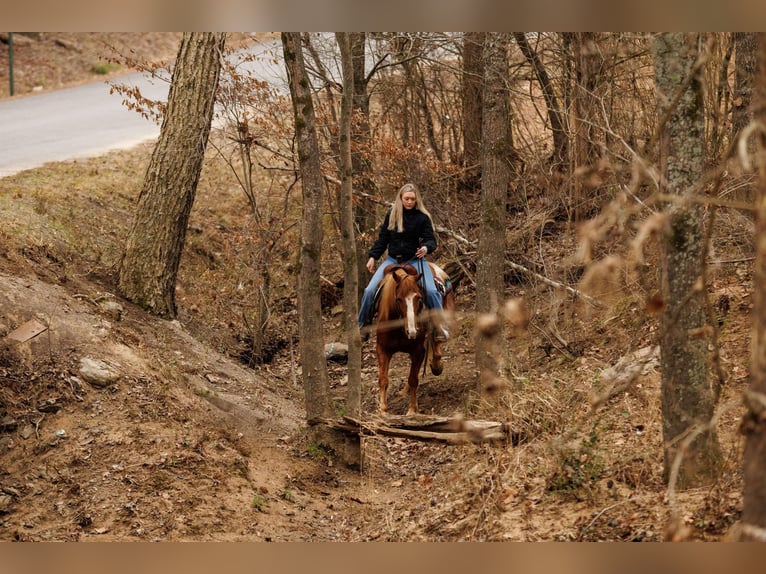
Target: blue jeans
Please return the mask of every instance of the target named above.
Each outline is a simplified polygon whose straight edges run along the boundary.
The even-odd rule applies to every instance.
[[[358,321],[360,328],[366,323],[368,324],[372,317],[374,298],[379,284],[383,277],[385,268],[389,265],[398,263],[394,258],[387,257],[378,267],[364,291],[359,310]],[[442,310],[442,298],[436,287],[430,267],[424,259],[413,258],[405,263],[413,266],[418,272],[422,271],[425,288],[425,304],[429,309]]]

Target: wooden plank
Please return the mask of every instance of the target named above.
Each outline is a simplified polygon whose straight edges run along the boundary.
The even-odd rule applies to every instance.
[[[48,327],[36,320],[32,319],[23,324],[7,335],[7,338],[19,342],[24,342],[33,338],[48,329]]]

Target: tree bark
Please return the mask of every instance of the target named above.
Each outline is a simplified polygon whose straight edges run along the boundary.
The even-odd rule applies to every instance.
[[[464,35],[463,46],[462,93],[463,167],[466,171],[463,178],[467,189],[479,188],[482,117],[482,84],[484,75],[482,54],[485,32],[469,32]]]
[[[757,33],[733,32],[735,48],[735,76],[733,92],[732,113],[732,136],[735,137],[749,122],[752,117],[752,112],[750,108],[756,75],[758,71],[757,52]]]
[[[740,539],[748,541],[766,541],[766,456],[766,162],[763,156],[766,145],[766,134],[762,131],[757,136],[760,155],[757,165],[758,177],[756,188],[756,226],[755,237],[756,257],[754,265],[753,288],[754,305],[753,314],[754,320],[751,365],[751,384],[745,395],[746,413],[743,418],[741,429],[745,437],[743,476],[744,480],[743,505]],[[766,35],[760,32],[757,36],[759,67],[759,73],[754,102],[754,116],[762,122],[766,122]]]
[[[591,167],[598,158],[603,141],[603,136],[596,127],[599,123],[600,112],[599,87],[602,81],[602,58],[598,48],[598,35],[594,32],[565,33],[568,37],[567,44],[572,45],[574,62],[575,82],[573,93],[574,114],[570,117],[574,130],[573,155],[574,165],[573,174],[576,170]],[[586,218],[596,205],[593,205],[591,190],[587,188],[581,178],[574,178],[570,204],[572,218],[577,221]]]
[[[118,291],[127,299],[156,315],[171,318],[176,317],[175,285],[189,217],[194,200],[209,134],[221,64],[220,60],[225,40],[225,33],[184,33],[173,72],[167,105],[159,137],[147,169],[134,220],[128,236],[124,255],[120,265]]]
[[[485,75],[483,85],[482,106],[483,110],[481,171],[482,175],[481,204],[481,223],[479,241],[479,257],[477,265],[476,296],[476,312],[482,314],[495,311],[504,296],[505,214],[510,175],[511,145],[509,114],[509,95],[506,83],[508,72],[508,56],[509,36],[504,33],[486,33],[483,53]],[[476,363],[481,379],[496,371],[497,358],[490,339],[480,335],[477,341]]]
[[[677,455],[682,455],[675,486],[682,489],[708,484],[717,477],[721,455],[715,430],[706,428],[713,415],[715,396],[710,382],[708,362],[708,348],[710,337],[705,311],[705,287],[702,283],[702,272],[704,247],[701,226],[701,209],[699,203],[684,203],[681,196],[691,188],[704,169],[704,115],[700,66],[695,68],[698,55],[696,34],[671,33],[658,35],[654,42],[655,79],[660,117],[669,117],[661,136],[661,167],[668,193],[678,196],[678,201],[669,206],[669,229],[664,246],[662,262],[663,292],[667,307],[662,319],[661,356],[663,432],[665,460],[665,476],[668,480]],[[677,102],[675,109],[669,109],[672,102]]]
[[[320,267],[323,235],[322,220],[322,193],[323,185],[312,95],[304,64],[300,33],[283,32],[281,37],[293,106],[303,201],[301,231],[300,259],[297,291],[298,295],[300,339],[299,345],[304,389],[307,421],[310,426],[316,425],[328,416],[329,408],[329,389],[324,349],[320,289]]]
[[[340,120],[339,138],[340,162],[342,173],[342,182],[339,199],[344,271],[344,310],[346,330],[348,339],[348,380],[346,402],[346,410],[351,417],[361,417],[361,337],[358,325],[358,262],[355,239],[352,188],[353,173],[351,147],[351,127],[354,95],[354,78],[352,48],[349,33],[337,32],[336,37],[340,48],[343,80],[343,91]]]

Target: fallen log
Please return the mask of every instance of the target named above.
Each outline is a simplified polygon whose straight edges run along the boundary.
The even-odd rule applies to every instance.
[[[509,423],[479,420],[468,420],[461,417],[437,417],[425,415],[414,415],[410,416],[386,416],[362,421],[346,416],[339,420],[327,420],[327,424],[331,429],[362,436],[387,436],[427,441],[443,442],[451,444],[494,442],[510,442],[514,445],[520,444],[523,440],[522,434],[512,430]]]

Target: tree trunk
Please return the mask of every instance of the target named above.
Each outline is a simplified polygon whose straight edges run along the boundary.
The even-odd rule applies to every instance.
[[[354,207],[354,216],[357,235],[356,239],[358,279],[358,300],[361,300],[365,286],[371,277],[365,266],[367,258],[367,234],[375,233],[377,222],[375,202],[371,199],[376,195],[376,187],[373,177],[372,156],[370,140],[370,111],[369,96],[367,91],[368,79],[365,72],[366,32],[350,33],[353,70],[353,88],[354,94],[351,127],[351,154],[355,187],[358,192]]]
[[[172,318],[176,316],[175,285],[189,216],[194,200],[209,134],[221,64],[220,59],[225,40],[225,33],[184,33],[173,72],[167,105],[159,137],[148,166],[139,198],[136,215],[127,239],[126,248],[119,270],[118,290],[127,299],[156,315]]]
[[[662,263],[663,292],[667,307],[662,319],[661,358],[663,433],[666,479],[670,478],[676,455],[682,456],[675,486],[681,489],[709,484],[717,475],[721,455],[715,431],[706,427],[713,415],[715,397],[710,382],[708,362],[709,329],[706,324],[705,303],[705,286],[701,284],[704,248],[701,227],[701,210],[699,204],[685,204],[680,197],[691,188],[704,169],[704,114],[700,68],[695,68],[698,53],[696,34],[671,33],[658,35],[654,42],[655,79],[660,118],[669,115],[661,137],[661,166],[668,193],[678,196],[679,200],[669,207],[669,230],[664,247],[665,251]],[[675,98],[677,102],[675,109],[668,110]],[[686,84],[679,98],[678,90]],[[692,82],[686,82],[692,73]]]
[[[766,162],[763,157],[763,151],[766,147],[766,135],[761,131],[758,137],[761,154],[757,165],[758,173],[756,209],[756,258],[754,266],[754,304],[753,315],[754,319],[750,387],[745,394],[745,404],[748,410],[744,416],[741,427],[745,440],[743,476],[744,480],[743,507],[740,539],[750,541],[766,541],[766,457],[766,226]],[[754,104],[754,116],[762,122],[766,122],[766,35],[760,32],[757,36],[759,59],[759,75]]]
[[[706,153],[709,161],[721,161],[721,155],[726,152],[726,146],[723,142],[724,139],[731,139],[731,134],[725,120],[730,106],[736,105],[730,102],[732,94],[729,84],[729,70],[735,44],[734,35],[724,32],[709,33],[709,40],[704,41],[708,48],[711,55],[708,60],[709,76],[709,87],[710,95],[715,95],[707,106],[708,128]]]
[[[579,33],[568,33],[573,50],[575,81],[573,93],[574,101],[574,113],[571,118],[574,129],[574,172],[579,169],[588,168],[594,164],[598,157],[604,139],[596,127],[600,122],[600,103],[598,91],[602,80],[602,58],[598,49],[598,38],[595,32],[581,32]],[[598,206],[594,204],[592,190],[587,188],[581,178],[574,178],[570,201],[571,217],[577,221],[586,218],[592,210]]]
[[[353,175],[351,149],[351,126],[354,95],[354,78],[351,43],[348,33],[339,32],[335,34],[340,48],[343,79],[343,89],[339,133],[340,162],[342,173],[342,182],[339,199],[344,271],[344,310],[346,329],[348,340],[348,381],[346,403],[347,414],[353,417],[361,417],[361,338],[358,326],[358,272],[354,225],[352,186]]]
[[[480,160],[482,117],[482,84],[484,75],[482,54],[485,32],[469,32],[464,35],[463,47],[462,96],[463,167],[465,171],[463,180],[468,189],[478,189],[480,182]]]
[[[508,75],[508,56],[509,36],[504,33],[486,33],[483,53],[485,74],[483,85],[482,157],[481,162],[482,183],[481,196],[481,224],[479,240],[479,256],[477,265],[476,296],[476,312],[482,314],[495,311],[504,295],[505,213],[510,175],[509,164],[512,158],[509,115],[509,95],[506,83]],[[476,351],[476,363],[481,379],[487,376],[487,371],[495,372],[497,362],[491,342],[487,337],[479,336]]]
[[[329,414],[329,389],[324,349],[320,289],[320,269],[323,234],[322,221],[322,193],[323,185],[312,95],[304,64],[300,33],[285,32],[281,35],[295,119],[295,131],[299,160],[303,202],[301,231],[300,264],[297,290],[298,294],[300,337],[299,343],[305,399],[307,421],[310,426],[319,424]]]
[[[741,132],[753,118],[753,112],[751,106],[758,70],[758,60],[757,56],[758,46],[758,34],[752,33],[737,32],[732,34],[735,47],[735,75],[732,99],[732,138],[737,138]],[[754,200],[754,191],[749,181],[745,181],[735,196],[743,201],[750,202]],[[751,154],[755,149],[752,138],[747,144],[747,149]]]
[[[752,117],[752,112],[750,107],[757,69],[757,33],[734,32],[735,54],[735,76],[733,92],[732,113],[732,137],[736,137],[739,132],[747,125]]]
[[[416,61],[409,60],[406,55],[400,55],[402,68],[404,72],[406,100],[411,102],[410,114],[404,115],[407,123],[412,122],[413,141],[418,141],[424,130],[430,147],[438,160],[442,161],[442,152],[441,147],[436,138],[433,120],[428,100],[428,88],[424,79],[423,73]],[[405,141],[405,146],[409,142]]]
[[[443,162],[443,152],[441,144],[437,140],[431,107],[429,104],[429,93],[430,91],[425,79],[425,75],[419,62],[416,62],[414,65],[404,64],[406,70],[410,70],[413,74],[413,83],[414,89],[423,118],[428,141],[431,148],[439,162]]]

